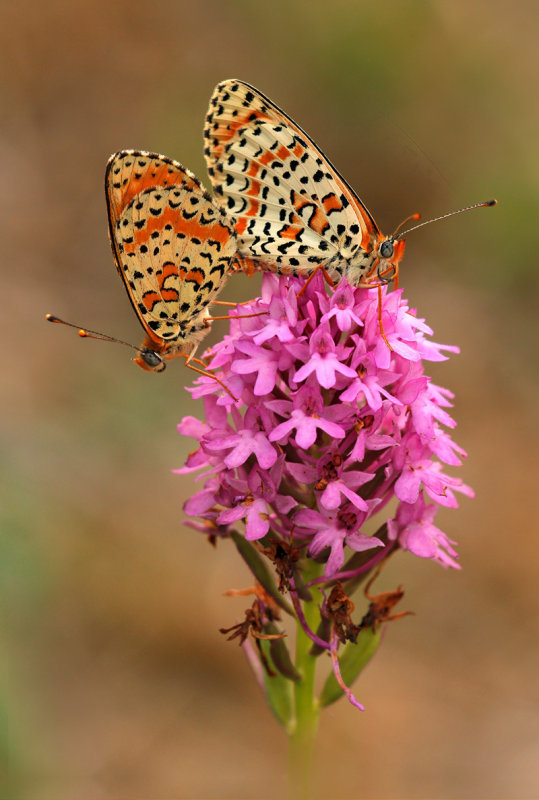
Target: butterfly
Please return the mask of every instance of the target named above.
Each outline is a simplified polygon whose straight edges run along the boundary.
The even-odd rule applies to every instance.
[[[198,345],[210,329],[209,306],[224,286],[237,248],[237,238],[233,223],[192,173],[178,162],[159,154],[134,150],[124,150],[111,155],[106,167],[105,184],[110,240],[115,262],[133,307],[146,333],[146,338],[140,348],[113,337],[83,328],[78,330],[81,336],[120,343],[137,350],[136,363],[145,370],[159,372],[165,369],[167,359],[183,355],[189,368],[219,380],[213,375],[190,364]],[[47,320],[78,328],[49,313]]]
[[[405,246],[404,235],[427,222],[397,233],[409,219],[419,219],[419,214],[413,214],[389,237],[383,235],[365,205],[346,181],[303,129],[255,87],[232,78],[218,84],[211,98],[204,128],[204,152],[215,195],[235,219],[238,238],[238,264],[245,271],[265,269],[279,273],[311,276],[320,268],[331,284],[345,277],[352,286],[369,288],[381,285],[397,278]],[[488,201],[469,208],[493,204],[497,201]]]
[[[124,150],[111,156],[106,167],[105,184],[110,238],[114,259],[132,305],[146,333],[146,338],[135,361],[143,369],[160,372],[166,367],[165,359],[186,355],[188,362],[209,328],[209,306],[224,286],[237,246],[236,234],[230,220],[193,174],[179,163],[162,155],[142,151]]]
[[[331,278],[338,281],[345,276],[353,286],[370,286],[395,277],[404,251],[404,240],[382,235],[369,211],[346,181],[307,134],[267,97],[250,85],[238,80],[225,80],[217,85],[211,98],[204,131],[206,163],[216,196],[235,219],[238,238],[238,254],[247,267],[271,269],[279,273],[309,274],[320,264]]]

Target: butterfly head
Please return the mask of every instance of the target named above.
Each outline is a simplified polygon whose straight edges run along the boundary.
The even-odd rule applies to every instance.
[[[166,360],[175,356],[188,355],[192,347],[190,344],[192,337],[186,342],[184,338],[171,340],[159,339],[156,337],[148,336],[137,350],[137,357],[132,360],[143,370],[157,373],[162,372],[166,369]]]
[[[134,363],[146,371],[161,372],[166,369],[166,363],[159,353],[143,345],[138,351],[137,357],[133,359]]]
[[[377,259],[374,279],[382,283],[388,283],[395,279],[398,275],[399,263],[403,257],[405,246],[405,240],[394,236],[380,239],[376,251]]]
[[[162,373],[166,368],[166,360],[176,357],[185,357],[188,361],[193,357],[199,343],[211,328],[206,324],[207,312],[206,310],[198,323],[193,323],[191,329],[176,338],[164,338],[169,335],[165,332],[162,339],[155,336],[148,336],[137,350],[137,357],[132,360],[139,366],[146,371]]]
[[[353,262],[348,265],[346,276],[350,284],[364,288],[387,284],[398,279],[399,265],[404,253],[405,241],[394,235],[387,238],[378,233],[378,238],[373,241],[370,249],[360,250],[358,256]]]

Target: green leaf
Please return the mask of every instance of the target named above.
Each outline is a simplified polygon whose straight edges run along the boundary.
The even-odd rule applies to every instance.
[[[300,681],[302,676],[295,667],[293,663],[287,646],[283,637],[278,639],[270,640],[270,652],[273,663],[277,670],[285,677],[295,682]],[[276,626],[268,625],[264,627],[267,628],[269,633],[274,633],[278,632]]]
[[[344,649],[339,659],[341,675],[347,687],[351,687],[376,650],[380,642],[381,630],[373,632],[372,627],[359,632],[356,644],[349,642]],[[339,699],[344,694],[332,671],[324,684],[319,700],[321,708],[329,705]]]
[[[264,679],[267,701],[272,712],[282,727],[288,732],[292,730],[294,722],[294,702],[293,698],[292,681],[277,671],[273,677],[268,675],[264,668]],[[262,649],[266,658],[272,667],[273,667],[270,651],[270,640],[259,640]]]
[[[290,615],[295,616],[292,606],[287,602],[279,591],[275,583],[266,563],[252,544],[245,539],[245,537],[235,530],[231,530],[230,535],[238,551],[246,563],[256,579],[277,604],[281,608]]]

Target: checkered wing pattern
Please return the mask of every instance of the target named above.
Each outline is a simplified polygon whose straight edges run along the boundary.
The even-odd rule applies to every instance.
[[[122,151],[112,156],[107,166],[105,181],[111,243],[116,263],[132,304],[155,350],[168,355],[188,353],[205,332],[209,305],[223,287],[237,246],[236,235],[229,219],[201,185],[196,177],[179,163],[160,155],[141,151]]]
[[[309,273],[320,263],[330,264],[336,273],[342,275],[348,262],[373,249],[382,237],[372,217],[352,189],[303,130],[266,97],[252,86],[237,80],[225,80],[217,86],[211,99],[205,127],[205,157],[216,197],[236,220],[240,256],[254,260],[255,267],[274,269],[279,272]],[[372,260],[365,262],[365,270],[372,265]]]

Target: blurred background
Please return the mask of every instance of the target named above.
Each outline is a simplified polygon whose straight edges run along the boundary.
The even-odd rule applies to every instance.
[[[388,626],[383,645],[355,688],[367,711],[362,715],[343,701],[324,712],[318,745],[316,784],[319,798],[537,798],[539,741],[535,445],[534,320],[537,304],[537,57],[538,10],[536,2],[381,2],[204,0],[195,3],[80,0],[1,3],[1,201],[3,293],[2,491],[2,618],[1,726],[2,798],[32,800],[147,798],[282,798],[286,742],[254,685],[240,649],[217,632],[239,620],[248,601],[223,597],[223,592],[252,582],[229,543],[212,550],[202,536],[183,526],[182,502],[196,490],[191,478],[172,475],[194,444],[176,435],[181,416],[202,412],[183,388],[192,378],[179,361],[158,377],[134,368],[125,349],[79,339],[74,331],[45,324],[46,311],[138,344],[143,335],[114,267],[107,236],[103,179],[107,156],[124,147],[163,152],[190,167],[207,184],[200,135],[209,98],[217,81],[236,76],[260,88],[304,127],[362,197],[385,233],[415,210],[426,218],[495,196],[500,204],[417,231],[408,241],[400,279],[409,300],[435,329],[435,339],[462,347],[462,354],[432,368],[433,379],[456,392],[457,441],[471,454],[458,475],[475,488],[478,498],[438,517],[440,527],[460,543],[461,573],[400,553],[377,584],[379,591],[405,584],[404,607],[417,613]],[[237,276],[228,283],[225,299],[241,300],[258,294],[258,280]]]

